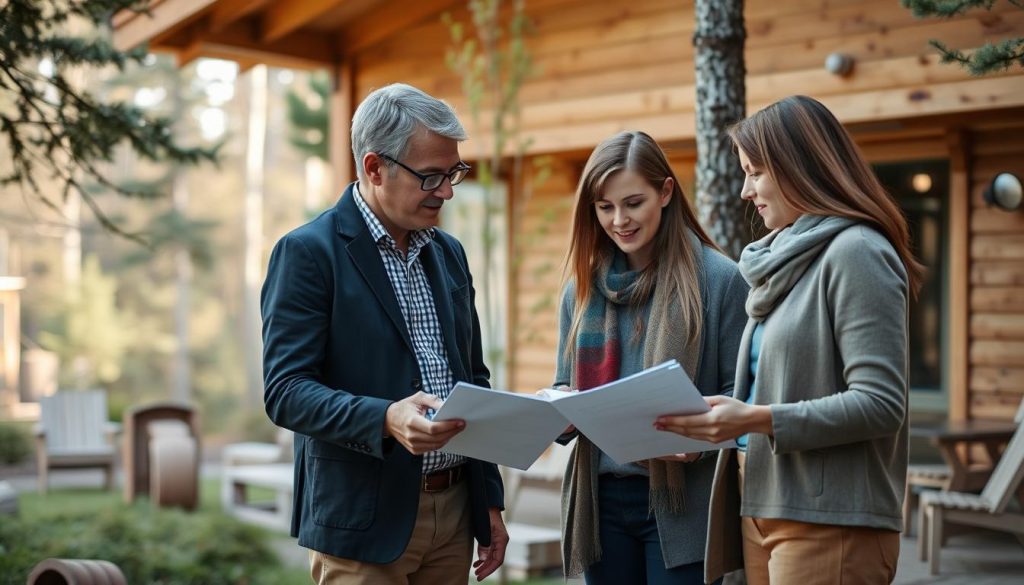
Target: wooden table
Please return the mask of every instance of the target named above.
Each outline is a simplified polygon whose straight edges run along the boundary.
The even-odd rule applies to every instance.
[[[927,438],[940,452],[951,471],[950,481],[946,489],[953,491],[976,491],[982,488],[1006,445],[1017,428],[1017,422],[980,419],[971,419],[960,421],[944,421],[940,423],[921,425],[910,424],[909,433],[911,437]],[[993,463],[982,466],[972,465],[969,460],[969,450],[972,445],[982,445]]]

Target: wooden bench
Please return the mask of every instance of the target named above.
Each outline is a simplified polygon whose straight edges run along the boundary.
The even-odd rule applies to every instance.
[[[223,480],[230,490],[230,496],[222,502],[225,512],[242,520],[276,530],[288,530],[291,522],[293,487],[293,462],[249,465],[227,466],[223,472]],[[255,502],[251,499],[250,488],[264,488],[274,491],[275,496],[272,502]]]

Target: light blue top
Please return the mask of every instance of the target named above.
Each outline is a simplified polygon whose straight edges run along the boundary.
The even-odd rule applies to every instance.
[[[756,373],[759,355],[761,348],[761,343],[763,332],[763,322],[756,324],[752,334],[750,348],[750,390],[746,400],[747,404],[755,404],[756,382],[757,382]],[[748,439],[748,434],[740,435],[736,440],[737,446],[739,450],[745,452],[747,447]]]

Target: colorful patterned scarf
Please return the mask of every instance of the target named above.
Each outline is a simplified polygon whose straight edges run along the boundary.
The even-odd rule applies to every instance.
[[[621,334],[618,328],[617,312],[620,307],[634,302],[632,296],[640,273],[626,270],[624,257],[617,253],[595,274],[594,293],[584,309],[574,348],[571,387],[586,390],[621,378]],[[598,503],[596,478],[597,448],[580,434],[566,472],[562,506],[563,552],[563,569],[567,576],[578,575],[601,558],[598,524]],[[699,366],[701,339],[689,339],[681,327],[670,325],[680,323],[681,308],[674,294],[662,287],[655,287],[647,320],[643,351],[644,368],[676,358],[691,378],[695,378]],[[682,512],[685,508],[685,464],[652,459],[645,462],[650,474],[650,507],[653,512]],[[703,280],[702,244],[695,234],[688,232],[690,248],[695,254],[695,263],[703,292],[705,288]]]

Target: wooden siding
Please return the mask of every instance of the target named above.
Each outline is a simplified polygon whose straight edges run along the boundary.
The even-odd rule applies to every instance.
[[[822,99],[847,123],[1024,105],[1019,73],[1009,72],[974,80],[958,67],[939,64],[926,40],[939,37],[955,46],[976,46],[1024,28],[1024,12],[1002,2],[991,12],[982,11],[952,20],[915,20],[908,10],[891,0],[803,0],[795,2],[752,0],[746,4],[748,109],[755,110],[787,94],[806,93]],[[598,3],[580,0],[532,0],[526,4],[535,30],[527,45],[537,64],[537,74],[522,87],[521,97],[523,130],[532,138],[531,152],[559,152],[588,149],[611,133],[628,128],[648,129],[659,140],[689,139],[694,133],[693,4],[674,0],[609,0]],[[361,97],[374,88],[400,79],[450,100],[464,115],[468,113],[459,78],[444,65],[451,34],[438,18],[426,18],[398,33],[351,55],[357,72],[356,94]],[[856,58],[855,72],[844,78],[825,72],[823,64],[826,55],[837,50]],[[449,10],[456,21],[467,22],[468,14],[459,2]],[[478,139],[488,139],[486,127],[472,133]]]
[[[949,314],[950,417],[1009,416],[1024,390],[1024,214],[986,208],[980,193],[997,171],[1024,173],[1024,77],[1019,68],[975,79],[956,66],[939,64],[927,41],[936,37],[957,48],[969,48],[1024,33],[1024,12],[1005,2],[955,18],[917,20],[895,0],[747,0],[745,9],[748,112],[794,92],[816,96],[856,130],[857,141],[874,162],[948,157],[951,169]],[[687,190],[692,189],[694,120],[693,5],[675,0],[528,0],[527,8],[534,30],[527,44],[538,70],[521,90],[522,129],[530,142],[528,156],[552,152],[552,177],[514,208],[512,248],[520,259],[512,264],[510,313],[511,387],[527,391],[549,383],[554,371],[557,299],[575,183],[590,149],[605,137],[624,129],[644,129],[662,143],[677,146],[673,160]],[[258,62],[299,66],[330,66],[337,77],[332,107],[332,144],[342,151],[331,156],[340,182],[352,177],[346,137],[353,107],[372,89],[394,82],[408,82],[455,104],[475,141],[463,146],[464,157],[477,158],[489,137],[486,120],[480,129],[471,120],[459,77],[444,64],[452,36],[439,16],[446,11],[467,27],[470,20],[465,0],[420,0],[388,17],[380,17],[391,5],[377,0],[318,0],[298,6],[284,0],[153,0],[154,18],[124,17],[117,21],[117,46],[149,40],[154,48],[175,51],[185,61],[202,55],[234,59],[246,67]],[[823,70],[824,57],[833,52],[849,54],[857,63],[851,75],[839,78]]]
[[[1012,172],[1024,179],[1024,120],[1017,117],[1005,120],[999,127],[975,130],[971,135],[972,157],[970,185],[971,205],[969,225],[970,243],[969,408],[971,417],[1011,419],[1024,393],[1024,211],[1010,212],[985,205],[981,195],[997,172]]]
[[[986,127],[961,131],[968,112],[991,111],[1024,105],[1019,71],[974,80],[957,67],[939,64],[926,39],[941,38],[955,47],[977,46],[1024,28],[1024,13],[1004,3],[951,20],[918,20],[892,0],[803,0],[781,3],[770,0],[751,0],[746,4],[748,112],[791,93],[806,93],[822,100],[845,122],[866,128],[881,122],[890,129],[874,135],[859,131],[857,139],[873,162],[947,157],[951,162],[951,210],[950,257],[949,368],[951,417],[998,416],[1024,392],[1024,360],[1019,323],[1002,320],[994,330],[989,315],[1019,315],[1024,311],[1024,271],[1019,257],[1021,216],[981,207],[979,186],[997,169],[1011,169],[1022,153],[1018,130],[990,117]],[[528,43],[539,73],[521,88],[522,128],[531,141],[531,153],[556,153],[552,176],[526,203],[512,243],[519,260],[513,264],[510,316],[510,386],[526,392],[551,382],[554,370],[558,298],[575,182],[588,152],[596,143],[620,129],[644,129],[663,143],[691,141],[694,131],[693,4],[664,0],[586,2],[582,0],[529,0],[528,9],[535,30]],[[450,100],[462,114],[473,137],[487,141],[487,129],[473,127],[458,77],[443,66],[450,32],[437,18],[427,18],[352,55],[356,101],[374,88],[400,80]],[[826,72],[822,65],[826,54],[841,51],[857,59],[853,74],[842,79]],[[692,186],[692,147],[676,161],[686,186]],[[450,11],[455,20],[468,22],[468,14],[459,2]],[[474,157],[478,147],[471,142],[463,148],[464,156]]]
[[[510,341],[513,347],[509,386],[518,391],[530,392],[549,385],[554,379],[557,355],[559,308],[563,270],[570,234],[577,182],[589,153],[560,156],[550,164],[551,176],[537,187],[523,207],[523,219],[517,234],[514,268],[511,318],[514,324]],[[695,155],[692,146],[666,144],[665,149],[678,179],[691,200],[694,177]]]

